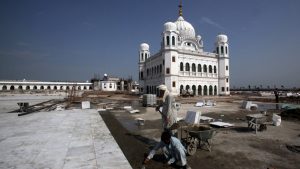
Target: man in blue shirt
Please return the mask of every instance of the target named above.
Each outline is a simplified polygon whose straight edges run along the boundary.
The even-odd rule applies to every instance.
[[[165,156],[167,160],[167,164],[170,165],[177,162],[181,167],[183,169],[192,169],[187,165],[186,156],[186,151],[185,147],[181,144],[180,140],[175,137],[171,136],[170,132],[164,131],[161,136],[161,141],[150,151],[149,155],[145,158],[144,163],[145,164],[149,162],[153,157],[158,149],[162,149]]]

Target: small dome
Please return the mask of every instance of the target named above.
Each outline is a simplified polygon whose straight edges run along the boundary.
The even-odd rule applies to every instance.
[[[199,35],[197,35],[197,39],[198,41],[201,40],[202,37]]]
[[[175,23],[172,22],[168,22],[164,24],[164,31],[176,31],[177,29],[177,27]]]
[[[140,46],[140,50],[149,50],[149,45],[146,43],[142,43]]]
[[[228,41],[228,37],[227,36],[223,34],[218,34],[220,35],[217,35],[216,41],[219,42],[227,43]]]
[[[185,21],[183,17],[181,16],[180,16],[175,23],[177,27],[177,29],[179,32],[180,36],[182,36],[184,38],[195,38],[195,31],[193,27],[189,22]]]

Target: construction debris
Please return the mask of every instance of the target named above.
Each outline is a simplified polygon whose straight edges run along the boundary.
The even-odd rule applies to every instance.
[[[136,118],[135,120],[137,121],[137,125],[142,126],[145,124],[145,120],[142,118]]]
[[[128,111],[132,114],[137,113],[141,112],[140,111],[136,109],[137,110],[132,110]]]
[[[213,126],[220,127],[221,127],[225,128],[234,126],[234,124],[222,122],[216,121],[218,122],[210,122],[209,124]]]
[[[251,110],[259,108],[258,107],[258,105],[257,104],[253,104],[252,101],[243,101],[242,106],[243,109]]]

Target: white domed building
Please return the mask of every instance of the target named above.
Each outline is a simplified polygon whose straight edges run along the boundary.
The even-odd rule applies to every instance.
[[[182,17],[182,5],[179,5],[180,9],[178,19],[174,22],[165,22],[162,34],[161,48],[159,52],[153,55],[150,55],[150,48],[148,44],[144,43],[140,44],[139,57],[139,77],[140,93],[147,93],[158,94],[157,86],[161,84],[165,84],[173,95],[180,95],[189,91],[196,95],[230,95],[229,70],[229,59],[228,38],[226,35],[222,34],[217,35],[215,43],[215,52],[207,52],[203,51],[203,41],[201,36],[196,34],[196,32],[193,26]]]

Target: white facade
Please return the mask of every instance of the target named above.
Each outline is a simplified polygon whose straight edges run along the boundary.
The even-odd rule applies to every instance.
[[[182,18],[182,11],[180,11],[180,17],[174,22],[168,22],[164,24],[164,29],[162,33],[162,37],[161,48],[159,52],[150,56],[150,48],[148,44],[144,43],[140,44],[139,57],[139,75],[140,93],[157,93],[156,87],[164,83],[172,93],[174,95],[180,95],[185,90],[192,90],[195,95],[230,95],[229,70],[229,56],[228,39],[226,35],[221,34],[216,37],[215,47],[216,47],[214,52],[207,52],[203,51],[203,41],[200,35],[196,35],[195,31],[192,25]]]
[[[87,83],[79,82],[50,82],[30,81],[0,81],[0,91],[4,91],[23,90],[71,90],[74,86],[75,88],[75,90],[92,90],[92,83],[85,82]]]
[[[100,89],[101,88],[100,90],[105,91],[117,91],[117,85],[116,81],[100,81],[100,87],[101,85]]]

